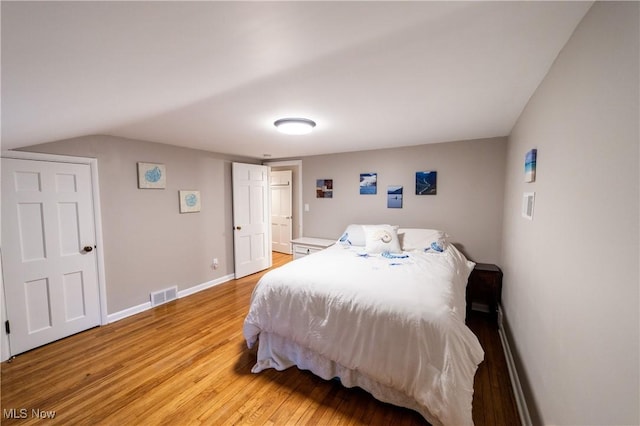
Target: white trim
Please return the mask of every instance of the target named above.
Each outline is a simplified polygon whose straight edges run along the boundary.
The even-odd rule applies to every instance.
[[[97,158],[67,156],[63,155],[40,153],[25,151],[3,151],[0,157],[5,158],[63,163],[84,164],[89,165],[91,174],[95,232],[95,239],[98,282],[99,289],[101,326],[108,323],[107,306],[106,279],[104,257],[101,208],[100,199],[98,166],[98,162]],[[4,293],[3,285],[0,289]]]
[[[286,160],[284,161],[264,161],[263,164],[272,167],[293,166],[297,166],[299,171],[296,177],[296,181],[298,200],[299,202],[297,206],[297,214],[299,219],[298,224],[298,232],[300,237],[304,235],[303,230],[303,183],[302,160]]]
[[[186,297],[196,293],[216,286],[232,280],[234,279],[234,274],[229,274],[214,280],[182,290],[178,292],[178,298]]]
[[[502,324],[504,320],[504,313],[499,305],[498,308],[498,314],[500,319],[498,332],[502,345],[507,365],[509,375],[521,423],[524,426],[532,426],[531,419],[517,371],[511,350],[508,341],[507,337]]]
[[[98,248],[97,264],[98,270],[101,312],[101,325],[107,324],[107,315],[108,311],[107,306],[106,277],[106,271],[104,259],[102,223],[101,208],[101,198],[99,188],[98,159],[91,159],[91,171],[93,187],[93,201],[95,220],[95,243]]]
[[[1,247],[0,248],[0,312],[1,324],[5,324],[5,321],[7,321],[6,312],[6,305],[4,299],[4,284],[3,284]],[[10,349],[10,345],[9,338],[7,333],[3,331],[0,335],[0,362],[3,362],[7,360],[11,357]]]
[[[28,160],[70,163],[83,164],[90,164],[96,158],[86,157],[79,157],[62,155],[22,151],[6,150],[1,153],[2,158],[21,159]]]
[[[217,279],[194,286],[178,292],[178,298],[186,297],[210,288],[230,281],[234,279],[234,274],[229,274]],[[145,303],[122,310],[108,315],[108,323],[112,323],[126,318],[143,312],[153,308],[150,301]]]
[[[108,315],[108,323],[112,323],[148,310],[151,309],[151,302],[145,302],[145,303],[125,309],[121,311]]]

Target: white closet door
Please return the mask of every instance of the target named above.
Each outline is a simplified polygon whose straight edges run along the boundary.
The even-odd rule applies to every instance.
[[[2,244],[5,294],[10,328],[9,340],[12,355],[20,353],[100,324],[100,305],[95,246],[95,229],[90,165],[2,158]]]
[[[272,250],[278,252],[288,254],[292,254],[292,247],[291,243],[292,237],[292,173],[289,169],[284,171],[273,171],[271,174],[271,207],[272,239]]]

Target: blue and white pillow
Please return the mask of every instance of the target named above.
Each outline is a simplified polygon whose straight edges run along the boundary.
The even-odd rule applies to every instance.
[[[431,242],[430,246],[424,249],[425,252],[429,251],[433,251],[441,253],[444,251],[444,245],[445,247],[444,241],[435,241]]]
[[[398,231],[398,235],[400,239],[402,248],[405,251],[418,250],[428,252],[443,252],[446,250],[448,242],[448,235],[442,231],[433,229],[411,228],[400,228]]]
[[[346,232],[339,238],[338,242],[343,245],[346,246],[351,246],[352,244],[352,243],[349,239],[349,234],[350,233]]]
[[[346,247],[353,246],[361,247],[365,247],[366,243],[363,225],[357,224],[350,224],[345,230],[340,238],[339,237],[338,243]]]

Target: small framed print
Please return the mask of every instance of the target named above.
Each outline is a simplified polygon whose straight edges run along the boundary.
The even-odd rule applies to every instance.
[[[375,195],[377,192],[377,173],[361,173],[359,182],[360,192],[361,195]]]
[[[180,206],[180,213],[186,213],[199,212],[201,209],[200,191],[186,190],[179,190]]]
[[[523,192],[522,207],[522,217],[529,220],[533,220],[533,215],[535,200],[535,192]]]
[[[138,172],[138,188],[143,189],[165,189],[166,185],[166,169],[164,164],[137,162]]]
[[[403,204],[403,186],[395,185],[389,185],[387,191],[387,208],[402,208]]]
[[[416,195],[437,195],[437,171],[419,171],[415,173],[416,183],[416,187],[415,191]]]
[[[535,182],[536,176],[537,153],[537,149],[532,149],[526,153],[525,158],[525,182],[530,183]]]
[[[333,194],[333,179],[316,179],[316,198],[332,198]]]

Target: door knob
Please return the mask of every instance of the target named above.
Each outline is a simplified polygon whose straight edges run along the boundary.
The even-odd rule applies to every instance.
[[[91,252],[93,249],[93,247],[91,246],[86,246],[82,249],[86,252]]]
[[[241,226],[236,226],[235,229],[237,230],[241,230]]]

